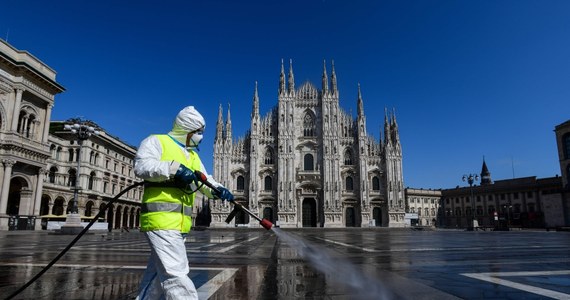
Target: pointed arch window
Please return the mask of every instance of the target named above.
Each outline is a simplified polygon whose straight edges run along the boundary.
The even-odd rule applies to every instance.
[[[315,124],[313,116],[309,113],[306,113],[303,122],[303,136],[307,137],[311,137],[315,135]]]
[[[304,157],[304,170],[307,171],[313,171],[314,169],[314,162],[313,155],[311,154],[306,154]]]
[[[354,190],[353,179],[351,176],[347,176],[345,182],[345,189],[348,191],[352,191]]]
[[[380,189],[380,181],[378,177],[379,176],[374,176],[372,179],[372,189],[375,191],[379,191]]]
[[[352,155],[352,151],[350,149],[346,149],[345,153],[344,154],[344,164],[347,165],[351,165],[353,164]]]
[[[236,180],[236,186],[238,191],[243,191],[245,188],[245,181],[243,176],[239,175]]]
[[[268,165],[274,164],[273,157],[273,153],[272,149],[268,147],[266,150],[264,158],[264,163]]]
[[[271,191],[272,189],[272,180],[271,176],[266,176],[264,179],[264,190],[267,191]]]

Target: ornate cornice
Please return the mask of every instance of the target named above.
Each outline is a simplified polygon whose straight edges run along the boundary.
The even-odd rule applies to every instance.
[[[26,147],[19,145],[13,144],[9,142],[0,145],[0,149],[4,154],[8,154],[28,160],[43,163],[41,162],[46,162],[49,157],[50,157],[50,153],[28,147]]]
[[[12,90],[12,89],[11,85],[3,80],[1,76],[0,79],[0,94],[6,94],[11,92]]]
[[[32,90],[45,97],[52,101],[54,100],[54,96],[53,94],[48,92],[29,80],[25,78],[23,78],[22,83],[27,86],[30,90]]]

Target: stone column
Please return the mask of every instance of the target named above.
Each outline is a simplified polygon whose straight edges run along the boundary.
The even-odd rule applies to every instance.
[[[41,140],[42,143],[47,143],[49,135],[49,129],[51,118],[51,112],[53,108],[54,105],[52,104],[48,104],[45,114],[44,119],[44,126],[42,135],[40,140]]]
[[[4,169],[3,172],[2,182],[0,182],[0,188],[1,186],[0,195],[0,230],[9,230],[9,217],[6,213],[8,199],[9,193],[10,182],[12,173],[12,168],[16,161],[14,160],[1,160],[4,166],[0,165],[0,169]]]
[[[40,168],[38,172],[37,178],[37,182],[36,191],[33,209],[32,215],[37,216],[41,215],[40,214],[41,201],[43,192],[43,185],[46,169],[44,168]]]
[[[16,89],[16,95],[14,107],[13,112],[13,117],[11,127],[11,131],[17,131],[17,127],[19,119],[19,115],[23,90],[21,89]]]
[[[26,115],[23,119],[23,121],[20,128],[18,128],[18,131],[22,133],[24,136],[29,135],[30,132],[27,130],[29,121],[29,115]]]
[[[2,163],[4,163],[4,174],[3,181],[1,184],[2,190],[0,196],[0,215],[6,215],[6,212],[9,192],[11,176],[12,174],[12,169],[13,165],[17,162],[14,160],[3,160]]]

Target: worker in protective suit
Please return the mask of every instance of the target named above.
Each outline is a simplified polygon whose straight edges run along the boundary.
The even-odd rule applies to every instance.
[[[198,299],[196,288],[188,276],[189,268],[185,245],[185,237],[190,231],[192,224],[191,214],[196,190],[210,198],[218,198],[223,200],[234,201],[231,192],[211,178],[206,171],[196,151],[202,139],[205,126],[205,121],[201,114],[191,105],[181,110],[176,117],[172,130],[167,134],[151,135],[142,141],[136,155],[134,168],[136,176],[145,180],[145,185],[140,218],[141,230],[145,234],[151,248],[151,254],[141,282],[137,299]],[[205,174],[218,190],[218,192],[198,183],[193,170],[198,170]]]

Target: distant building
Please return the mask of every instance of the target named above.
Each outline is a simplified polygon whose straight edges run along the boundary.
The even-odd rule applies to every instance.
[[[442,195],[441,190],[421,189],[407,188],[405,189],[406,199],[406,216],[410,216],[410,224],[406,225],[429,226],[439,226],[438,221],[438,216],[441,215],[440,208],[440,203]]]
[[[470,187],[459,187],[437,191],[410,188],[406,188],[406,216],[413,216],[411,224],[418,225],[434,225],[427,223],[426,213],[431,213],[431,208],[421,206],[434,202],[438,202],[436,222],[436,226],[455,228],[467,228],[472,226],[473,219],[477,220],[477,225],[483,227],[491,229],[524,228],[548,228],[570,226],[570,120],[555,127],[556,139],[558,147],[560,166],[562,176],[543,178],[529,177],[500,180],[493,181],[484,159],[480,175],[481,182]]]
[[[68,120],[51,122],[49,141],[50,145],[50,156],[47,167],[47,179],[44,185],[40,211],[41,215],[60,215],[69,213],[74,195],[75,180],[78,180],[78,185],[81,189],[78,196],[78,202],[79,214],[86,220],[96,215],[102,210],[106,210],[103,218],[108,224],[108,229],[130,228],[139,227],[140,205],[144,187],[137,187],[130,190],[109,207],[107,203],[120,192],[140,180],[134,175],[133,162],[136,152],[136,148],[123,142],[118,138],[101,131],[100,135],[94,135],[84,142],[81,148],[81,157],[79,157],[79,147],[74,134],[62,128],[74,120]],[[77,175],[78,161],[80,159],[80,171]],[[95,123],[91,122],[91,126],[98,127]]]
[[[445,227],[462,228],[470,227],[473,217],[477,220],[479,226],[504,229],[512,227],[534,228],[564,226],[564,219],[561,208],[562,200],[560,195],[561,183],[561,177],[539,178],[532,177],[498,180],[491,184],[474,185],[473,187],[459,187],[451,189],[443,189],[441,206],[443,214],[440,224]]]
[[[230,189],[238,201],[254,212],[283,227],[364,227],[373,226],[404,227],[404,196],[402,164],[402,150],[395,114],[386,114],[384,124],[384,140],[379,142],[367,134],[366,123],[363,101],[359,85],[356,99],[357,111],[356,118],[341,109],[334,64],[330,76],[323,66],[321,90],[317,89],[310,81],[296,87],[291,63],[287,77],[282,62],[278,91],[277,105],[265,116],[260,116],[258,92],[256,84],[253,98],[250,129],[244,137],[234,140],[229,108],[224,124],[221,106],[217,123],[214,151],[214,177]],[[225,226],[224,221],[232,207],[215,200],[210,206],[213,226]],[[242,214],[236,216],[233,225],[248,226],[252,220]]]

